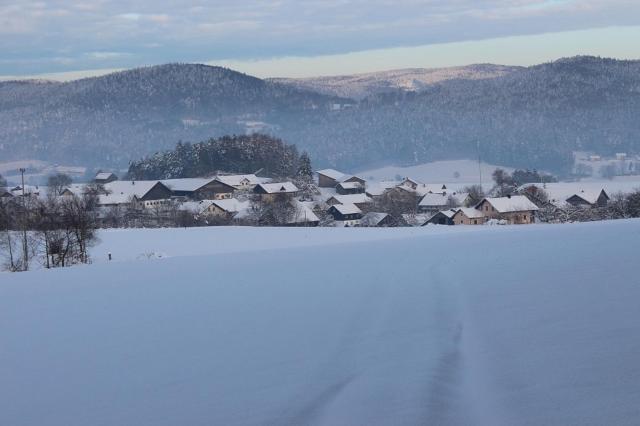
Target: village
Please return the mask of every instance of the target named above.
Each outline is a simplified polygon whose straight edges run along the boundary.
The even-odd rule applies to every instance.
[[[0,198],[8,205],[17,203],[22,197],[37,199],[52,197],[62,199],[92,195],[95,199],[96,223],[99,228],[234,225],[277,226],[391,227],[398,226],[454,225],[518,225],[548,222],[594,220],[593,212],[605,210],[614,196],[597,183],[565,182],[528,183],[518,186],[511,180],[494,176],[495,185],[486,193],[480,185],[454,185],[443,183],[422,183],[408,176],[400,180],[374,181],[332,169],[321,169],[304,179],[279,180],[250,174],[217,174],[211,177],[156,180],[121,180],[112,172],[98,172],[91,183],[62,185],[57,188],[43,186],[17,185],[0,192]],[[616,189],[616,197],[635,192],[634,182]]]

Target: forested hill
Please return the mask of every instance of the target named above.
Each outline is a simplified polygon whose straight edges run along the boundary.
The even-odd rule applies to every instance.
[[[568,168],[573,150],[592,150],[601,154],[640,153],[640,62],[586,57],[574,57],[532,67],[511,69],[499,75],[482,78],[461,77],[422,85],[416,90],[399,89],[373,94],[361,100],[339,98],[302,89],[299,84],[265,81],[219,67],[176,64],[145,68],[67,83],[21,82],[0,83],[0,156],[4,159],[36,158],[63,163],[126,166],[130,160],[175,146],[178,141],[199,141],[223,135],[257,131],[274,135],[309,152],[317,166],[352,168],[368,164],[387,162],[411,163],[454,158],[476,158],[478,143],[484,160],[517,167],[559,170]]]
[[[296,173],[301,159],[295,146],[286,144],[279,139],[259,134],[243,136],[227,136],[194,144],[184,143],[178,143],[175,149],[159,152],[130,164],[128,176],[137,180],[182,178],[187,177],[210,176],[221,172],[252,173],[261,170],[263,175],[271,177],[293,177]]]
[[[228,134],[241,134],[253,129],[277,132],[281,123],[304,123],[309,114],[315,115],[317,110],[327,110],[340,99],[266,81],[224,68],[190,64],[170,64],[138,69],[64,83],[48,82],[0,82],[0,157],[9,159],[35,158],[64,163],[127,165],[129,161],[159,150],[171,148],[180,140],[197,141]]]

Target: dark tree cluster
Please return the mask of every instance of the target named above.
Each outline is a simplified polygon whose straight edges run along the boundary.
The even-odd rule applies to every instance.
[[[219,172],[252,173],[261,170],[264,175],[278,177],[307,176],[309,172],[310,162],[307,155],[302,164],[296,146],[285,144],[282,140],[261,134],[226,136],[194,144],[179,142],[174,150],[157,153],[142,160],[131,162],[128,173],[129,178],[140,180],[164,179],[194,177],[212,175]],[[304,165],[303,169],[299,169],[300,165]]]

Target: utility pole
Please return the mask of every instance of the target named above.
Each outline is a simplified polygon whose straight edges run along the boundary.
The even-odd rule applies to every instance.
[[[27,213],[26,208],[26,199],[24,179],[25,168],[20,168],[19,170],[21,174],[22,200],[22,205],[23,209],[22,216],[23,250],[23,270],[26,271],[28,270],[29,261],[28,256],[28,248],[26,224],[26,217]]]

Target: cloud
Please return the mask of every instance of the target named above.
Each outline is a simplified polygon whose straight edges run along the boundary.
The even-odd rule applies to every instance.
[[[310,56],[336,54],[362,50],[454,42],[622,25],[640,25],[640,2],[629,0],[276,0],[218,0],[214,2],[202,0],[26,0],[4,0],[0,6],[0,53],[14,65],[4,65],[0,74],[65,71],[65,64],[51,60],[49,65],[28,61],[39,58],[70,57],[77,66],[91,67],[91,62],[99,59],[116,68],[163,62],[229,58],[237,60],[257,59],[278,56]]]

